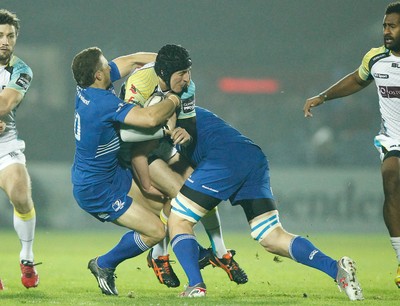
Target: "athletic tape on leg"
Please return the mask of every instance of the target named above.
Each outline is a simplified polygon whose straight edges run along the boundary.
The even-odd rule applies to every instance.
[[[262,240],[274,229],[280,225],[279,215],[277,211],[271,215],[265,218],[261,218],[250,223],[251,229],[251,236],[256,240],[260,242]]]
[[[206,214],[202,212],[193,207],[193,206],[190,200],[180,194],[178,194],[178,196],[171,201],[172,209],[171,207],[171,212],[172,212],[185,219],[193,223],[196,223]]]

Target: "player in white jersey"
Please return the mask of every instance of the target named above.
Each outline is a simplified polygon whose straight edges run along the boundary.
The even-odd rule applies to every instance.
[[[21,282],[27,288],[37,287],[39,281],[39,277],[35,268],[33,249],[36,219],[34,204],[32,199],[30,178],[25,164],[26,160],[24,154],[25,144],[23,140],[19,139],[15,119],[16,111],[30,86],[32,78],[32,72],[29,66],[13,54],[16,42],[19,32],[19,20],[15,14],[1,8],[0,13],[0,187],[7,195],[14,209],[13,223],[22,246],[20,254]]]
[[[381,168],[385,200],[383,206],[383,214],[386,226],[390,235],[390,239],[397,256],[398,263],[397,274],[395,278],[396,285],[400,288],[400,2],[394,2],[387,6],[383,22],[384,45],[378,48],[373,48],[365,55],[359,68],[316,96],[307,99],[303,109],[306,117],[312,117],[311,108],[321,105],[326,101],[350,95],[359,91],[366,87],[374,80],[377,88],[381,117],[381,129],[374,143],[380,154],[382,162]]]

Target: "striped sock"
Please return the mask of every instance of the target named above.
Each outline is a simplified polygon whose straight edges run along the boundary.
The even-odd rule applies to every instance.
[[[174,237],[171,242],[172,248],[177,258],[185,272],[188,278],[189,282],[189,286],[193,286],[199,283],[203,282],[198,263],[199,257],[199,250],[197,241],[195,235],[185,234],[179,234]]]
[[[127,259],[132,258],[144,252],[150,248],[143,242],[143,241],[138,233],[134,231],[130,231],[123,235],[119,243],[111,250],[107,253],[99,257],[97,262],[100,268],[115,268],[122,262]]]

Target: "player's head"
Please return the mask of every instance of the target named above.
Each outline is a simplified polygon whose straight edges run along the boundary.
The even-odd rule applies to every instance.
[[[105,86],[103,87],[107,87],[111,84],[110,75],[110,69],[107,61],[103,55],[102,51],[97,47],[92,47],[83,50],[77,54],[74,58],[71,66],[74,78],[77,84],[78,85],[83,88],[87,88],[93,84],[98,80]]]
[[[189,53],[186,49],[181,46],[173,44],[167,44],[160,49],[157,56],[154,68],[156,73],[164,82],[168,88],[178,93],[187,90],[188,83],[190,82],[190,70],[192,63]]]
[[[395,53],[400,53],[400,2],[393,2],[388,5],[386,9],[384,18],[383,23],[384,42],[384,46]]]
[[[4,9],[0,9],[0,48],[1,46],[0,53],[0,64],[7,64],[13,53],[19,31],[20,26],[19,24],[19,20],[15,14],[9,11]]]

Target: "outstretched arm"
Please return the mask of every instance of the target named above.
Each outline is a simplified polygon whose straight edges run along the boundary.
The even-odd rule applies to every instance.
[[[343,97],[356,93],[370,84],[373,80],[369,80],[365,81],[359,77],[358,69],[349,74],[327,89],[316,96],[307,99],[303,109],[305,117],[312,117],[311,108],[315,107],[322,104],[326,101],[331,100],[338,98]]]
[[[121,56],[113,60],[113,61],[117,66],[119,70],[121,77],[122,78],[126,76],[133,70],[138,67],[142,66],[145,64],[156,61],[155,60],[157,55],[157,53],[147,52],[137,52],[129,55]]]

